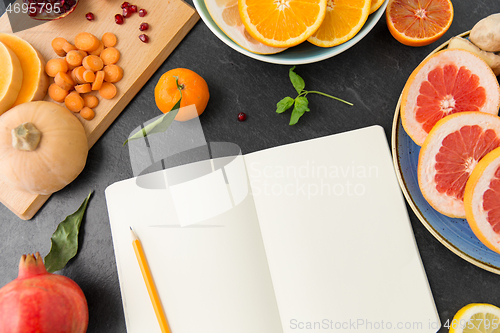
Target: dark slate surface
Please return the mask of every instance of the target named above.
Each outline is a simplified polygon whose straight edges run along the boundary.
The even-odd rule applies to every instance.
[[[245,153],[376,124],[382,125],[389,140],[395,107],[406,79],[425,56],[447,39],[470,29],[477,21],[500,10],[499,0],[454,0],[455,15],[453,23],[443,38],[429,46],[415,48],[402,45],[390,36],[384,17],[363,40],[346,52],[319,63],[298,66],[297,71],[306,80],[306,88],[323,91],[353,102],[353,107],[316,95],[309,96],[311,112],[305,115],[295,127],[288,126],[289,114],[275,114],[275,105],[282,97],[296,94],[288,79],[289,67],[264,63],[245,57],[223,44],[200,20],[192,30],[90,151],[86,167],[76,181],[52,196],[32,220],[22,221],[0,204],[0,287],[17,277],[18,261],[22,254],[39,251],[43,256],[49,252],[50,237],[59,222],[78,207],[90,190],[94,191],[82,228],[80,252],[60,273],[73,279],[81,286],[87,298],[90,312],[89,333],[126,332],[104,192],[105,188],[112,183],[132,176],[128,149],[121,146],[128,135],[137,125],[159,115],[154,100],[154,88],[160,76],[172,68],[183,67],[194,70],[207,80],[211,96],[206,112],[200,117],[207,141],[229,141],[239,145]],[[436,240],[425,228],[408,207],[414,233],[442,323],[451,318],[464,305],[474,302],[485,302],[500,305],[500,277],[475,266],[458,257]],[[239,112],[247,112],[248,118],[243,124],[236,120]]]

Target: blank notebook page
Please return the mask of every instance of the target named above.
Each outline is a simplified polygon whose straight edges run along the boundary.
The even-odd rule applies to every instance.
[[[133,248],[129,227],[133,227],[141,241],[172,333],[281,333],[282,330],[254,206],[251,195],[233,209],[197,224],[184,227],[180,225],[172,197],[168,191],[144,189],[138,186],[135,178],[115,183],[106,189],[106,197],[126,322],[128,333],[161,333]],[[164,170],[146,176],[153,182],[163,182]],[[192,202],[193,207],[204,204]]]
[[[397,182],[388,145],[382,127],[374,126],[363,129],[274,148],[245,155],[245,159],[284,332],[324,332],[341,328],[341,332],[378,332],[382,331],[405,332],[436,332],[439,320],[413,235],[404,200]]]

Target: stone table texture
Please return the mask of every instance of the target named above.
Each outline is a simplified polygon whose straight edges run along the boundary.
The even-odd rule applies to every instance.
[[[500,11],[500,2],[496,0],[453,0],[455,14],[451,27],[439,41],[424,47],[409,47],[401,44],[389,34],[384,15],[367,36],[346,52],[318,63],[298,66],[296,70],[306,81],[306,89],[322,91],[352,102],[354,107],[314,94],[308,96],[311,111],[303,116],[296,126],[288,126],[290,113],[275,114],[276,103],[283,97],[297,95],[288,78],[289,66],[269,64],[246,57],[225,45],[200,20],[90,151],[85,169],[75,181],[52,196],[31,221],[23,221],[0,204],[0,288],[17,277],[20,255],[39,251],[44,257],[50,249],[50,238],[60,221],[76,210],[89,192],[94,191],[81,229],[79,254],[59,273],[71,278],[78,283],[86,295],[90,314],[88,333],[120,333],[126,331],[104,191],[110,184],[133,176],[127,147],[121,146],[134,127],[160,114],[154,102],[154,88],[163,72],[179,67],[188,68],[200,74],[208,83],[211,97],[206,110],[200,119],[207,141],[234,142],[240,146],[243,154],[276,146],[346,131],[377,124],[382,126],[390,143],[391,128],[396,105],[406,80],[417,65],[433,50],[448,39],[471,29],[476,22],[489,15]],[[458,257],[436,240],[416,217],[408,206],[409,215],[422,260],[442,323],[452,319],[455,313],[464,305],[475,302],[485,302],[500,306],[500,276],[481,269]],[[247,120],[243,122],[236,120],[239,112],[247,113]],[[438,332],[448,332],[445,327]]]

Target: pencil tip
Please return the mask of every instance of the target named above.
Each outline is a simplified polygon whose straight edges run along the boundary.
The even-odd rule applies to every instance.
[[[131,226],[129,226],[130,230],[133,230]]]

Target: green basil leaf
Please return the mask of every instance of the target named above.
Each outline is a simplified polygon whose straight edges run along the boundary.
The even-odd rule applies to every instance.
[[[293,66],[289,71],[289,77],[292,84],[296,90],[299,94],[302,92],[305,87],[305,83],[303,79],[296,73],[294,72],[295,66]]]
[[[164,115],[153,122],[144,127],[140,130],[129,137],[123,144],[124,146],[130,141],[142,138],[155,133],[165,132],[171,124],[179,111],[182,98],[182,87],[178,83],[178,77],[175,77],[176,81],[177,87],[180,93],[180,97],[176,104],[172,108],[169,112]]]
[[[79,231],[88,202],[92,193],[91,191],[76,212],[66,217],[65,220],[60,223],[51,237],[51,247],[50,251],[44,259],[46,270],[50,273],[60,270],[65,267],[66,263],[75,256],[78,250],[78,237]]]
[[[144,127],[140,130],[132,135],[124,142],[123,147],[130,141],[145,137],[149,135],[166,131],[173,121],[179,111],[179,107],[181,99],[179,100],[170,112],[167,113],[153,122]]]
[[[289,125],[295,125],[303,114],[311,110],[308,107],[308,101],[306,97],[297,97],[295,101],[294,109],[293,109]]]
[[[293,98],[289,97],[285,97],[277,103],[277,108],[276,112],[278,113],[282,113],[287,110],[293,105],[295,101]]]
[[[306,112],[309,112],[310,110],[308,107],[308,99],[305,97],[297,97],[296,102],[296,104],[297,108],[302,109]]]

